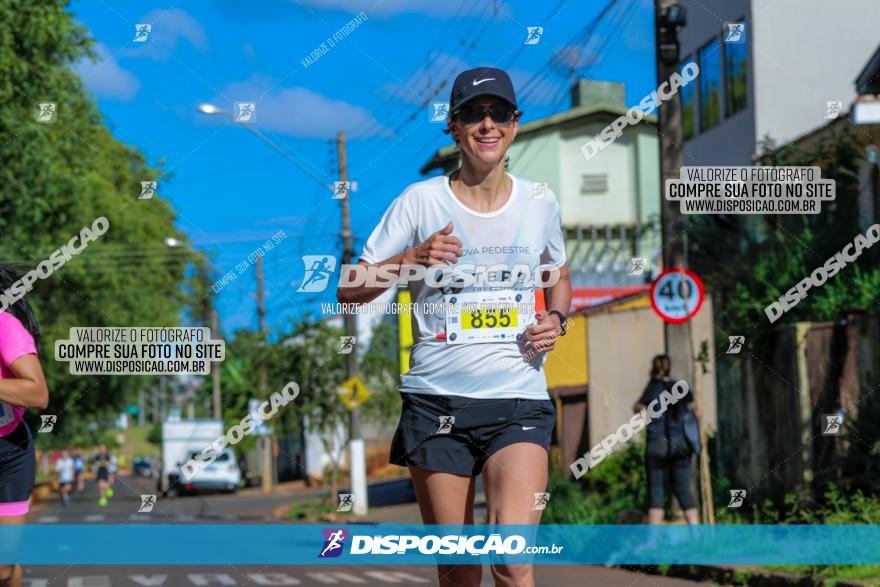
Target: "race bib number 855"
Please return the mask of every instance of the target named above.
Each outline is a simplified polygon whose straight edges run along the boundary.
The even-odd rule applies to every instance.
[[[528,292],[513,290],[497,290],[446,295],[445,300],[447,305],[446,318],[446,344],[515,342],[534,317],[534,307],[533,292]]]
[[[518,312],[516,306],[512,307],[488,309],[476,309],[462,312],[462,329],[497,328],[518,327]]]

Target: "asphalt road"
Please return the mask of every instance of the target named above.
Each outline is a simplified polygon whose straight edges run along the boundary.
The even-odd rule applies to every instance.
[[[300,585],[305,587],[331,585],[382,586],[436,585],[434,570],[426,566],[379,565],[342,566],[248,566],[234,565],[212,566],[64,566],[33,565],[25,567],[23,586],[28,587],[184,587]],[[251,492],[235,495],[218,494],[166,499],[159,497],[151,513],[139,513],[142,501],[140,495],[154,494],[154,482],[133,478],[120,478],[114,486],[115,494],[106,507],[99,507],[94,483],[87,483],[85,492],[75,495],[71,506],[65,509],[58,501],[36,504],[29,518],[29,523],[44,524],[195,523],[270,523],[274,520],[270,513],[278,505],[289,504],[296,498],[289,496],[267,496]],[[614,587],[685,587],[696,583],[601,567],[587,566],[540,565],[535,568],[539,586],[573,586],[598,585]],[[413,508],[388,508],[388,522],[412,522]],[[483,572],[483,586],[493,585],[488,567]]]

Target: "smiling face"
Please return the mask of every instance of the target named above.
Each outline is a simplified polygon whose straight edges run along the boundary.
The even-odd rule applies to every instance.
[[[494,106],[499,107],[508,106],[511,110],[515,110],[509,103],[499,97],[487,95],[475,98],[467,103],[453,118],[449,125],[449,130],[461,148],[463,164],[467,163],[479,168],[491,168],[502,162],[509,147],[517,133],[519,116],[518,112],[510,121],[496,122],[490,115],[489,109]],[[480,116],[480,121],[474,120]],[[469,109],[471,115],[467,116]]]

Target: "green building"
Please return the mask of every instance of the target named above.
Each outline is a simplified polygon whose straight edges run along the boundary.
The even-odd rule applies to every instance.
[[[517,136],[509,151],[511,173],[538,182],[546,182],[560,201],[563,224],[567,233],[569,266],[575,288],[631,286],[646,282],[657,272],[661,242],[659,217],[661,196],[658,142],[655,116],[645,116],[639,124],[625,127],[622,135],[587,161],[580,148],[613,121],[627,112],[623,84],[580,79],[571,92],[572,106],[569,110],[544,118],[521,123]],[[438,171],[449,172],[459,167],[459,156],[453,144],[436,151],[420,170],[423,175]],[[629,275],[633,257],[648,258],[650,267],[641,277]]]

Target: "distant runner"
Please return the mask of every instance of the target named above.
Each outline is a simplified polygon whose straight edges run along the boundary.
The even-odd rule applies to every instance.
[[[76,448],[73,454],[73,456],[75,467],[75,479],[77,492],[82,492],[84,488],[84,479],[83,474],[85,467],[85,461],[82,456],[80,449]]]
[[[104,444],[100,444],[97,454],[93,458],[97,479],[99,498],[99,506],[103,507],[107,505],[107,499],[113,497],[113,491],[110,485],[110,476],[111,458]]]
[[[59,488],[62,504],[66,507],[70,505],[71,495],[72,489],[76,474],[76,467],[74,458],[70,456],[69,450],[65,449],[62,453],[61,457],[56,461],[55,470],[58,476]]]

